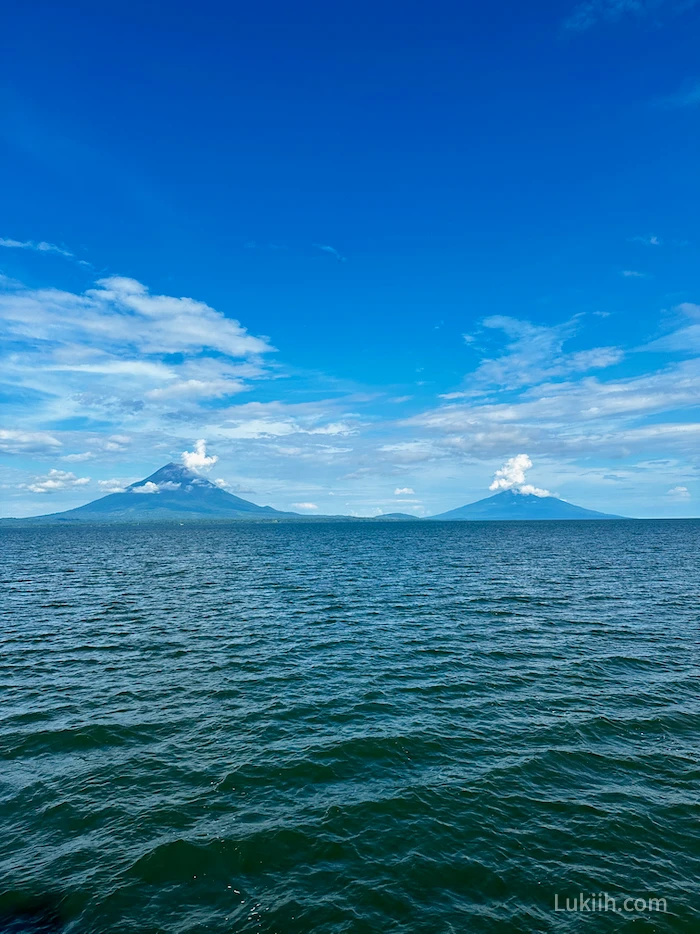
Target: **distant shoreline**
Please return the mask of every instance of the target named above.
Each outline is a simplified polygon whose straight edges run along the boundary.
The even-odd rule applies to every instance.
[[[414,525],[428,526],[441,525],[521,525],[584,524],[599,523],[603,525],[624,522],[634,523],[647,522],[700,522],[700,517],[624,517],[605,519],[558,518],[554,519],[469,519],[447,520],[417,517],[400,519],[382,516],[370,517],[334,516],[301,516],[296,517],[270,518],[265,517],[215,518],[207,517],[183,518],[100,520],[81,520],[51,519],[43,516],[18,518],[6,517],[0,518],[0,529],[25,527],[79,528],[88,527],[99,528],[122,527],[148,527],[163,526],[174,527],[200,525],[220,526],[255,525],[363,524]]]

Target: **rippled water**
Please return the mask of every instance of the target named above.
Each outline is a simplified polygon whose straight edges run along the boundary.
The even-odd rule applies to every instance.
[[[700,521],[624,523],[228,525],[4,529],[1,534],[3,598],[0,667],[0,930],[92,932],[461,932],[696,931],[700,869],[698,626],[700,619]],[[580,893],[667,899],[668,912],[554,912]]]

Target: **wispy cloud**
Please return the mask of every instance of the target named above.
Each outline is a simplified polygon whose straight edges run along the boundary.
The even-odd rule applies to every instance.
[[[564,344],[574,337],[581,323],[579,318],[573,318],[563,324],[551,326],[536,325],[524,320],[502,315],[493,315],[482,320],[483,327],[491,331],[504,333],[508,341],[500,353],[484,358],[469,379],[475,389],[479,384],[500,388],[514,388],[564,376],[608,367],[620,361],[624,355],[621,349],[613,347],[598,347],[577,351],[565,351]],[[448,397],[457,398],[452,392]]]
[[[296,508],[307,511],[314,511],[319,509],[318,505],[312,502],[295,502],[291,505]]]
[[[44,253],[54,253],[69,258],[75,258],[73,253],[57,245],[43,241],[20,241],[8,238],[0,238],[0,247],[24,249]]]
[[[668,490],[667,495],[673,498],[680,499],[687,499],[691,497],[690,492],[687,487],[683,486],[676,486]]]
[[[95,458],[96,454],[90,450],[85,452],[81,452],[64,455],[61,459],[67,462],[76,463],[84,462]]]
[[[19,429],[0,429],[0,451],[13,454],[18,453],[45,453],[52,452],[61,446],[61,441],[46,431],[27,431]]]
[[[252,402],[231,407],[219,413],[217,432],[219,436],[230,440],[275,439],[296,436],[320,436],[343,437],[357,433],[356,418],[350,413],[336,411],[336,404],[323,402],[319,405]],[[336,415],[329,419],[328,414]]]
[[[248,387],[242,380],[220,378],[211,380],[193,379],[174,380],[164,387],[158,387],[146,392],[146,398],[156,400],[193,399],[211,399],[224,397],[245,391]]]
[[[216,486],[229,492],[240,495],[241,494],[256,494],[256,489],[251,488],[249,484],[232,483],[223,478],[217,478],[212,481]]]
[[[646,274],[642,272],[634,270],[624,269],[626,270],[621,270],[621,276],[628,278],[645,278]]]
[[[434,437],[409,443],[417,459],[438,459],[455,455],[482,458],[496,455],[505,449],[528,449],[554,456],[588,456],[599,453],[614,458],[656,449],[662,444],[667,452],[674,451],[695,458],[700,435],[700,423],[691,419],[700,398],[700,367],[695,357],[657,371],[628,378],[601,381],[593,377],[556,383],[545,382],[521,392],[517,398],[494,402],[487,398],[462,404],[446,404],[407,419],[404,423],[414,436],[419,429],[428,429]],[[683,421],[678,412],[688,409],[688,421]]]
[[[333,246],[315,243],[313,245],[315,248],[327,253],[335,257],[338,262],[346,262],[346,257],[344,256],[336,249]]]
[[[611,23],[619,21],[628,15],[640,18],[661,12],[673,15],[681,13],[697,5],[698,0],[586,0],[574,8],[571,14],[564,24],[565,28],[574,31],[584,31],[600,23],[606,22]]]
[[[396,488],[394,491],[394,496],[415,495],[414,489],[410,487],[404,487],[402,488]]]
[[[690,354],[700,353],[700,305],[688,302],[684,302],[674,308],[675,316],[673,320],[674,328],[671,332],[648,343],[639,349],[643,350]]]
[[[435,458],[438,453],[429,439],[424,440],[404,441],[382,444],[377,451],[393,464],[402,465],[411,465],[429,461]],[[411,424],[413,420],[409,419],[406,424]]]
[[[643,236],[637,235],[629,238],[630,242],[634,242],[649,246],[661,246],[663,242],[658,236],[652,235]]]
[[[661,107],[670,109],[681,108],[691,108],[700,106],[700,79],[693,84],[688,85],[683,89],[673,94],[655,99],[655,103]]]

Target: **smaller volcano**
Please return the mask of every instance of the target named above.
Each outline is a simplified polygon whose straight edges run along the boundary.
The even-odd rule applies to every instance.
[[[434,520],[458,521],[557,520],[605,520],[624,518],[591,510],[569,503],[554,496],[541,496],[509,489],[473,503],[468,504],[430,518]]]

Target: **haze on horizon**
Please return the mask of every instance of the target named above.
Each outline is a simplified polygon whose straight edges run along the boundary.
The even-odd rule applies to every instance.
[[[537,17],[520,4],[483,9],[436,38],[436,23],[394,40],[307,38],[250,38],[232,11],[215,8],[143,10],[138,32],[100,8],[79,23],[48,5],[39,19],[21,5],[6,11],[0,162],[7,180],[0,217],[0,325],[2,332],[1,515],[28,516],[65,510],[123,488],[173,459],[205,472],[230,492],[284,511],[360,515],[400,512],[427,517],[511,487],[533,496],[553,494],[595,510],[638,516],[697,516],[700,493],[700,246],[693,207],[699,195],[700,80],[689,4],[543,3]],[[322,27],[337,36],[343,12],[338,9]]]

